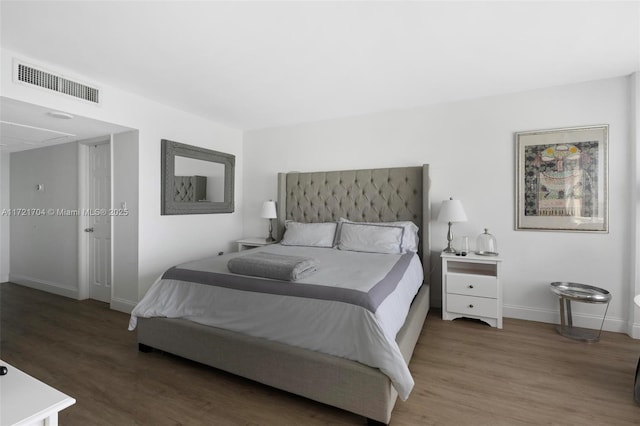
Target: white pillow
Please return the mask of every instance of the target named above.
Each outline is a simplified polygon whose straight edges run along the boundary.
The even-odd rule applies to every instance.
[[[403,226],[392,226],[385,224],[371,224],[351,222],[343,222],[341,225],[341,230],[337,249],[364,252],[381,253],[398,254],[403,253],[402,246],[402,242],[404,231]]]
[[[289,221],[285,221],[285,233],[280,243],[283,245],[294,246],[333,247],[337,226],[337,222],[311,223],[304,223]]]
[[[354,222],[340,217],[340,227],[344,222],[357,223],[376,225],[374,224],[393,226],[400,226],[404,228],[404,231],[402,245],[402,253],[406,253],[407,251],[418,252],[418,246],[419,240],[418,231],[419,229],[417,225],[411,221],[382,222],[377,223],[375,222]],[[338,229],[338,234],[341,232]]]

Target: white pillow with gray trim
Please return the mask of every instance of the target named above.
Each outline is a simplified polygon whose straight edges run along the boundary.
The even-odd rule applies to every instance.
[[[342,222],[338,245],[338,249],[342,250],[364,252],[376,253],[399,254],[403,253],[402,244],[404,229],[402,226],[397,226],[382,224],[371,224],[352,222]]]
[[[299,246],[322,247],[333,247],[337,226],[337,222],[309,223],[303,223],[291,221],[285,221],[285,232],[280,243],[287,246]]]
[[[340,239],[340,231],[342,224],[349,222],[350,223],[355,223],[375,225],[376,224],[388,226],[400,226],[404,228],[404,231],[402,245],[402,253],[406,253],[407,251],[418,252],[418,248],[419,238],[418,233],[419,229],[417,225],[411,221],[380,222],[354,222],[340,217],[339,221],[338,234],[335,238]]]

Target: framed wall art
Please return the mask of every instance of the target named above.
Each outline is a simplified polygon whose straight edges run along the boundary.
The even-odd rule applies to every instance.
[[[533,131],[516,133],[517,166],[516,171],[516,230],[564,231],[571,232],[608,232],[608,125]]]

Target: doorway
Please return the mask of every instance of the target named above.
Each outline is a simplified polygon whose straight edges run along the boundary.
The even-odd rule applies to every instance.
[[[111,232],[109,246],[103,250],[111,265],[104,264],[106,296],[110,298],[110,308],[129,313],[138,301],[138,231],[139,137],[137,129],[73,114],[73,118],[61,119],[50,114],[50,108],[0,96],[0,149],[2,162],[2,186],[5,190],[0,190],[0,207],[7,209],[32,207],[47,212],[47,216],[32,216],[10,221],[8,215],[0,226],[0,248],[4,247],[0,275],[4,279],[21,285],[80,300],[98,296],[90,296],[89,273],[89,238],[83,229],[91,228],[90,217],[82,215],[84,209],[89,209],[88,155],[90,146],[108,142],[110,154],[110,206],[126,213],[105,217]],[[30,154],[25,158],[19,151],[32,151],[45,154]],[[56,145],[66,146],[51,151],[39,150]],[[16,167],[10,166],[16,159],[20,159]],[[50,169],[55,165],[56,171]]]
[[[80,191],[79,198],[80,204],[79,263],[79,298],[89,298],[108,303],[112,301],[112,250],[111,237],[112,217],[110,213],[111,205],[111,138],[107,137],[89,141],[83,141],[79,143],[79,183]]]

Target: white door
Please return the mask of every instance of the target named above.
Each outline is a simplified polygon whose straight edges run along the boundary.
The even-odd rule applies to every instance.
[[[89,147],[89,209],[85,213],[88,217],[88,226],[85,230],[89,236],[89,270],[90,298],[109,303],[111,299],[111,218],[109,214],[111,193],[110,182],[110,144],[93,145]]]

